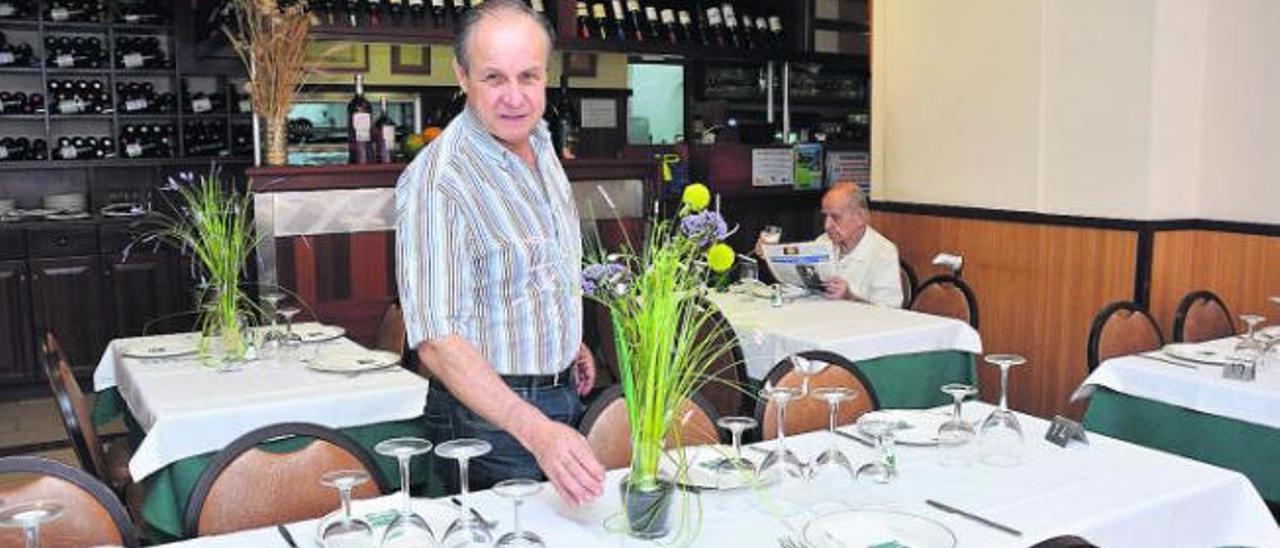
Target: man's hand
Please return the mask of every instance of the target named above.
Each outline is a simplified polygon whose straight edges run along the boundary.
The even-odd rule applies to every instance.
[[[593,389],[596,376],[596,367],[593,355],[589,349],[584,344],[580,344],[580,348],[572,363],[576,391],[579,396],[584,396]]]
[[[823,281],[824,291],[825,298],[836,300],[845,299],[849,297],[847,284],[843,278],[837,277],[832,277]]]
[[[541,469],[563,500],[575,505],[590,501],[601,495],[606,470],[596,458],[583,436],[566,425],[546,419],[531,429],[528,447],[536,459]]]

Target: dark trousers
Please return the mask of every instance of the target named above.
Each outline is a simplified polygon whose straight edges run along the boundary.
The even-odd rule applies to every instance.
[[[428,439],[435,445],[454,439],[475,438],[489,442],[493,448],[489,454],[469,460],[469,488],[473,491],[487,489],[499,481],[515,478],[545,479],[533,455],[508,433],[498,428],[469,409],[448,392],[440,387],[438,381],[432,383],[427,400],[424,417]],[[522,398],[553,420],[572,426],[576,425],[580,410],[579,399],[571,384],[552,387],[530,388],[511,388]],[[437,457],[433,452],[429,456],[433,473],[442,481],[446,493],[453,494],[459,492],[458,461]]]

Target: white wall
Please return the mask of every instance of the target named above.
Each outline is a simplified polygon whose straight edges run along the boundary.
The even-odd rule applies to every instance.
[[[1280,37],[1280,0],[895,0],[876,3],[873,60],[873,197],[877,199],[1134,219],[1197,218],[1280,223]]]

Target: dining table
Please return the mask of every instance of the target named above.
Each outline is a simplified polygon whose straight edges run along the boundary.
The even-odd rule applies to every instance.
[[[145,487],[141,516],[152,529],[169,538],[181,537],[181,516],[194,485],[214,455],[242,435],[262,427],[287,422],[312,423],[339,430],[370,451],[387,481],[398,482],[399,472],[394,460],[376,455],[371,449],[380,441],[394,437],[423,435],[425,426],[421,423],[429,381],[399,366],[397,356],[373,353],[341,334],[341,329],[310,322],[293,326],[300,333],[320,333],[319,340],[304,340],[291,356],[247,360],[230,366],[212,362],[198,352],[200,334],[180,333],[118,339],[109,343],[94,372],[95,423],[122,415],[133,450],[129,463],[130,476]],[[345,367],[372,357],[382,360],[369,367]],[[426,481],[430,475],[418,472],[414,478]]]
[[[1195,344],[1176,346],[1104,360],[1083,382],[1073,395],[1076,400],[1089,399],[1083,423],[1088,430],[1239,471],[1251,480],[1266,500],[1280,505],[1280,363],[1264,363],[1249,381],[1224,377],[1222,361],[1240,340],[1235,336]]]
[[[884,546],[926,530],[938,532],[942,545],[969,548],[1027,547],[1041,540],[1065,534],[1078,535],[1099,546],[1148,546],[1201,548],[1207,546],[1280,546],[1280,530],[1252,484],[1240,473],[1097,434],[1061,447],[1044,440],[1049,422],[1015,412],[1025,436],[1019,452],[1021,459],[1015,466],[991,466],[978,459],[958,463],[943,459],[937,445],[897,445],[893,450],[898,475],[889,482],[862,481],[840,470],[820,481],[740,482],[722,488],[681,488],[672,504],[672,520],[684,519],[684,526],[676,527],[690,546],[834,548],[853,545],[851,536],[883,535]],[[609,470],[601,497],[576,507],[565,502],[547,485],[520,505],[520,526],[541,536],[547,546],[660,546],[674,539],[640,540],[626,534],[619,485],[627,471]],[[847,437],[864,435],[856,424],[841,427],[841,436],[819,431],[787,436],[785,443],[803,461],[810,462],[821,452],[834,446],[855,465],[884,460],[881,451]],[[171,546],[206,548],[242,546],[288,546],[280,527],[273,526],[187,540]],[[454,497],[492,524],[495,537],[513,529],[513,502],[490,489]],[[400,506],[399,496],[389,495],[355,502],[352,514],[373,524],[373,547]],[[464,509],[451,499],[413,498],[410,505],[440,536]],[[334,519],[334,515],[282,525],[299,547],[317,546],[322,525]],[[993,409],[989,404],[973,402],[964,405],[963,420],[978,423]],[[742,456],[758,465],[775,440],[743,448]],[[686,460],[695,468],[703,462],[690,455],[718,455],[729,448],[687,447]],[[947,415],[948,407],[909,411],[921,414]],[[980,455],[985,440],[980,436],[971,443]]]
[[[983,347],[978,331],[965,322],[952,318],[846,300],[831,300],[790,287],[786,298],[777,303],[762,292],[736,286],[732,290],[708,296],[731,326],[741,350],[745,372],[750,379],[763,380],[777,363],[791,354],[813,350],[833,351],[851,361],[867,379],[882,406],[901,408],[919,408],[940,405],[950,399],[937,388],[951,382],[975,383],[974,356],[982,353]]]

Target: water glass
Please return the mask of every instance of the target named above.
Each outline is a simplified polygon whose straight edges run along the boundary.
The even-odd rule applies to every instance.
[[[774,403],[776,415],[776,444],[774,449],[764,460],[759,467],[758,476],[765,477],[772,475],[778,475],[783,479],[790,478],[803,480],[808,478],[808,472],[807,465],[798,458],[786,445],[785,421],[785,412],[787,404],[801,395],[798,388],[767,386],[759,392],[761,396]]]
[[[1024,439],[1023,432],[1017,417],[1008,407],[1008,372],[1011,367],[1023,365],[1027,362],[1022,356],[1007,354],[991,354],[983,360],[1000,368],[999,406],[985,419],[980,428],[981,456],[982,462],[994,466],[1005,467],[1021,464]]]
[[[401,478],[401,507],[398,514],[389,525],[382,538],[381,548],[429,548],[437,546],[435,535],[425,520],[412,509],[410,490],[410,463],[413,456],[428,453],[433,445],[425,439],[406,437],[388,439],[377,444],[374,449],[379,454],[397,459]]]
[[[493,541],[489,526],[477,518],[465,502],[465,497],[461,497],[463,503],[458,505],[459,515],[447,530],[442,543],[446,548],[455,548],[489,546]],[[489,453],[492,449],[492,445],[483,440],[464,438],[445,442],[435,448],[436,453],[439,457],[458,460],[459,469],[460,491],[463,496],[469,493],[469,460]]]
[[[858,430],[874,440],[878,455],[876,460],[862,465],[855,471],[855,482],[862,483],[887,484],[895,480],[898,475],[898,471],[896,459],[894,431],[897,425],[889,421],[873,419],[858,420]]]
[[[278,354],[278,358],[281,362],[288,363],[300,363],[303,338],[293,330],[293,321],[295,316],[301,312],[301,309],[296,307],[286,307],[278,310],[278,314],[286,320],[286,330],[281,338]]]
[[[754,472],[754,464],[749,460],[742,457],[741,448],[741,438],[744,431],[755,428],[758,424],[754,418],[742,416],[726,416],[718,419],[716,425],[730,431],[732,439],[732,456],[722,458],[709,462],[708,466],[720,473],[733,474],[748,472]]]
[[[362,546],[373,546],[373,528],[363,519],[352,515],[351,502],[351,495],[354,488],[368,481],[370,477],[367,472],[360,470],[340,470],[324,474],[320,480],[323,484],[338,490],[342,511],[342,516],[326,525],[321,533],[321,543],[327,548]]]
[[[957,383],[953,383],[942,386],[940,390],[953,398],[953,407],[951,417],[939,427],[938,434],[939,463],[945,466],[964,466],[969,464],[971,460],[970,452],[977,434],[975,427],[963,418],[962,406],[964,399],[977,394],[977,390],[974,386]]]
[[[513,505],[513,530],[501,536],[494,547],[527,547],[536,548],[546,546],[540,536],[533,532],[523,529],[520,517],[520,509],[525,498],[535,495],[541,490],[542,484],[532,479],[519,478],[501,481],[494,486],[493,491],[500,496],[512,499]]]
[[[849,459],[838,447],[837,443],[838,437],[836,433],[838,410],[841,403],[855,399],[858,394],[848,387],[822,387],[814,389],[811,396],[825,402],[828,407],[828,431],[830,442],[827,448],[815,459],[811,476],[816,479],[825,478],[830,471],[844,472],[850,479],[854,479],[855,471]]]
[[[36,548],[40,546],[39,538],[41,525],[63,516],[64,508],[60,502],[43,500],[16,504],[12,506],[0,508],[0,527],[22,529],[24,537],[24,547],[29,548]]]

